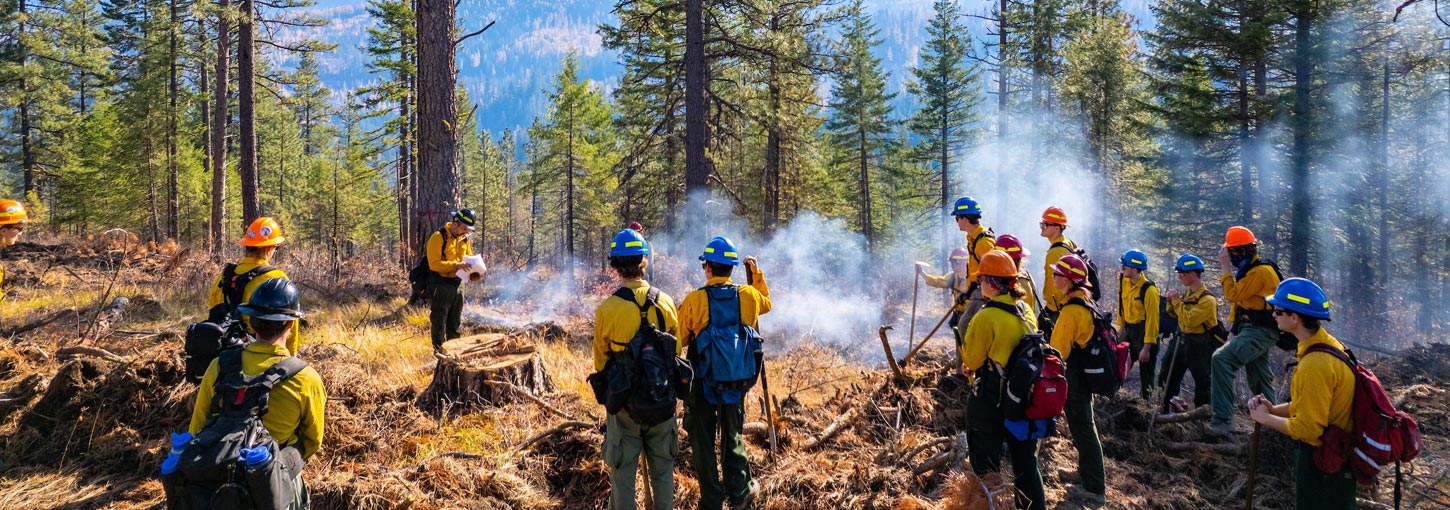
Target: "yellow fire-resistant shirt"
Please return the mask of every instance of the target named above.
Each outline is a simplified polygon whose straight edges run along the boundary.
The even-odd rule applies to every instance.
[[[472,255],[471,248],[467,235],[455,237],[445,229],[441,232],[435,231],[429,238],[425,247],[430,269],[438,274],[447,278],[457,278],[457,271],[464,257]]]
[[[973,275],[977,272],[982,258],[988,253],[995,249],[995,239],[985,225],[978,225],[973,231],[966,234],[966,238],[968,249],[971,254],[968,258],[968,282],[976,282],[977,278]]]
[[[647,293],[651,287],[645,280],[625,281],[622,286],[634,290],[634,305],[614,295],[606,298],[596,310],[593,343],[593,358],[596,371],[603,371],[610,352],[622,352],[639,329],[639,306],[645,303]],[[650,307],[647,311],[647,318],[655,328],[678,337],[679,330],[677,312],[672,299],[669,295],[661,291],[657,297],[658,314],[655,307]],[[677,342],[676,355],[682,352]],[[659,322],[662,313],[663,323]]]
[[[1232,306],[1229,317],[1233,321],[1238,315],[1240,310],[1265,310],[1269,309],[1264,297],[1273,295],[1280,281],[1273,268],[1267,265],[1261,265],[1248,271],[1242,279],[1234,279],[1237,271],[1227,272],[1220,276],[1220,280],[1225,298]],[[1256,255],[1255,262],[1259,261]]]
[[[1030,307],[1024,307],[1024,319],[1019,319],[1016,315],[1000,309],[985,307],[971,319],[962,343],[960,354],[964,370],[979,370],[988,359],[1004,367],[1023,335],[1036,331],[1036,318]],[[989,300],[1017,307],[1020,303],[1007,294],[1001,294]]]
[[[1060,314],[1055,323],[1050,344],[1061,353],[1064,361],[1068,360],[1074,348],[1079,347],[1085,347],[1094,334],[1093,313],[1089,308],[1082,306],[1066,306],[1067,302],[1074,298],[1080,298],[1090,303],[1084,291],[1080,289],[1064,297],[1062,301],[1064,305],[1060,310]]]
[[[1157,344],[1160,326],[1159,324],[1160,296],[1156,285],[1147,288],[1146,293],[1140,302],[1139,297],[1148,278],[1141,273],[1136,281],[1126,277],[1120,277],[1119,293],[1120,312],[1115,320],[1120,329],[1125,324],[1134,324],[1145,323],[1145,344]]]
[[[931,287],[938,288],[951,289],[955,311],[964,311],[964,304],[958,304],[959,295],[966,293],[971,282],[965,277],[959,277],[953,272],[949,272],[941,276],[934,276],[928,273],[923,273],[923,278],[926,284]]]
[[[1211,328],[1219,323],[1217,315],[1217,304],[1216,299],[1212,294],[1208,293],[1206,287],[1201,286],[1196,290],[1192,290],[1178,299],[1169,301],[1168,314],[1178,319],[1179,329],[1182,333],[1193,334],[1207,333]]]
[[[1068,248],[1056,246],[1049,249],[1044,259],[1044,279],[1042,295],[1046,309],[1052,311],[1059,311],[1068,300],[1056,288],[1053,283],[1054,272],[1053,267],[1061,257],[1071,253],[1071,249],[1076,249],[1075,243],[1063,236],[1059,236],[1051,240],[1051,244],[1064,243]]]
[[[678,308],[679,315],[680,345],[683,350],[702,331],[709,321],[709,298],[705,290],[697,289],[686,296]],[[768,287],[763,273],[757,269],[752,277],[753,284],[739,286],[740,314],[742,324],[757,328],[759,316],[769,312],[772,308]],[[706,287],[733,283],[729,277],[714,277],[707,280]]]
[[[1322,328],[1313,335],[1298,344],[1297,356],[1299,363],[1292,376],[1288,419],[1286,425],[1288,436],[1312,446],[1320,446],[1322,433],[1328,425],[1335,425],[1346,431],[1352,431],[1352,405],[1355,387],[1355,377],[1348,365],[1331,354],[1319,352],[1308,353],[1308,347],[1317,344],[1326,344],[1341,350],[1345,349],[1344,345]]]
[[[1037,293],[1036,284],[1029,271],[1021,271],[1018,281],[1024,291],[1024,295],[1022,301],[1026,303],[1032,311],[1035,316],[1041,314],[1039,299]]]
[[[242,302],[237,305],[246,303],[255,289],[264,282],[277,278],[289,278],[281,269],[275,269],[257,276],[243,288]],[[244,257],[237,264],[233,273],[240,275],[259,267],[271,264],[268,260],[257,257]],[[221,276],[217,281],[211,288],[208,300],[208,311],[226,301],[221,285]],[[287,341],[287,349],[291,352],[297,352],[302,342],[300,331],[299,322],[294,321],[291,334]],[[242,321],[247,324],[250,333],[250,319],[244,316]]]
[[[277,384],[269,393],[267,413],[262,417],[263,425],[280,446],[289,446],[296,443],[305,459],[319,450],[323,437],[326,393],[321,376],[309,365],[292,377]],[[291,355],[285,347],[260,342],[253,342],[245,346],[241,358],[242,372],[248,376],[254,376]],[[219,366],[219,360],[213,360],[199,385],[189,429],[193,436],[200,431],[212,413],[211,407]]]

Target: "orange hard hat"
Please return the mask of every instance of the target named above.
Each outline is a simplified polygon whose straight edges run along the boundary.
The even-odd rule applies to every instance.
[[[1068,220],[1066,214],[1062,208],[1054,206],[1047,208],[1042,215],[1042,221],[1046,223],[1068,226]]]
[[[1233,226],[1226,231],[1224,247],[1233,247],[1249,245],[1256,243],[1256,238],[1252,232],[1247,228],[1242,226]]]
[[[280,244],[285,240],[280,226],[273,217],[260,217],[252,222],[239,242],[244,247],[259,247],[274,246]]]
[[[978,265],[977,271],[973,272],[971,276],[975,277],[979,276],[1000,277],[1016,277],[1019,275],[1017,265],[1007,253],[997,250],[992,250],[982,257]]]
[[[0,201],[0,225],[5,225],[25,223],[28,216],[21,202],[14,200],[5,199]]]

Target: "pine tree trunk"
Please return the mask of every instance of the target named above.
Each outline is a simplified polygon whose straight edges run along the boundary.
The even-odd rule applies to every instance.
[[[940,148],[939,159],[940,183],[940,210],[944,213],[951,213],[950,184],[949,159],[950,150],[949,143],[950,129],[948,123],[948,114],[949,106],[944,105],[941,114],[941,125],[939,129]],[[951,249],[951,236],[950,223],[944,223],[942,231],[942,244],[941,257],[946,266],[950,265],[949,256]],[[944,84],[946,77],[942,76]]]
[[[1290,181],[1292,207],[1289,246],[1293,247],[1288,268],[1289,273],[1295,275],[1307,275],[1307,267],[1310,248],[1314,242],[1311,222],[1313,205],[1309,184],[1312,143],[1311,131],[1315,124],[1312,100],[1314,67],[1313,42],[1312,31],[1316,22],[1314,9],[1307,0],[1299,0],[1298,13],[1292,13],[1295,23],[1295,49],[1292,59],[1293,87],[1294,95],[1291,124],[1293,130]]]
[[[457,133],[456,80],[457,69],[455,48],[452,40],[455,20],[455,5],[452,0],[417,0],[416,26],[418,35],[417,102],[418,193],[414,214],[415,222],[413,245],[423,245],[426,230],[423,226],[437,224],[456,208],[460,200],[460,174]]]
[[[707,191],[710,168],[710,162],[707,155],[709,144],[709,132],[707,123],[709,107],[706,92],[709,82],[709,70],[705,52],[705,29],[703,20],[704,0],[685,0],[685,28],[686,32],[685,63],[685,115],[686,119],[685,150],[686,198],[698,191]],[[686,230],[692,229],[687,225]]]
[[[27,200],[35,189],[35,173],[36,159],[31,143],[33,125],[30,115],[30,103],[31,99],[24,73],[18,78],[18,89],[20,93],[19,104],[19,118],[21,145],[22,180],[23,180],[22,194]],[[16,60],[23,68],[28,62],[27,32],[29,27],[27,14],[27,0],[18,0],[18,11],[21,19],[16,47]]]
[[[238,78],[239,132],[239,173],[242,189],[243,225],[247,224],[261,216],[258,194],[259,178],[256,144],[257,140],[255,130],[255,53],[254,0],[241,0],[239,4],[238,45]]]
[[[769,235],[773,233],[780,218],[779,212],[780,200],[781,138],[781,110],[782,106],[781,89],[777,80],[781,79],[775,58],[771,57],[769,67],[770,74],[767,85],[770,108],[770,114],[766,120],[767,143],[765,153],[764,170],[762,179],[764,193],[763,202],[762,226],[765,234]],[[772,19],[772,31],[776,30],[776,20]]]
[[[872,222],[872,207],[870,193],[870,180],[868,163],[869,155],[865,128],[861,126],[858,130],[858,157],[859,177],[858,182],[859,194],[859,219],[867,244],[868,253],[874,252],[874,234]]]
[[[218,0],[219,12],[217,22],[217,49],[215,65],[216,80],[214,84],[211,135],[212,178],[211,201],[211,238],[210,251],[213,257],[220,256],[227,230],[225,226],[226,194],[226,161],[227,151],[226,136],[228,129],[229,75],[230,37],[231,27],[227,19],[227,12],[230,8],[230,0]]]
[[[168,151],[167,224],[167,236],[173,239],[180,238],[179,223],[179,202],[178,121],[178,55],[177,48],[180,25],[177,0],[169,0],[169,73],[168,90],[169,114],[167,147]]]
[[[572,110],[568,112],[569,121],[568,130],[568,141],[565,156],[566,189],[565,196],[566,208],[564,222],[567,252],[565,262],[569,269],[568,274],[569,282],[574,282],[575,241],[575,176],[576,172],[575,133],[577,126],[574,117],[576,112]]]
[[[405,268],[412,266],[414,258],[418,255],[413,251],[419,247],[412,242],[412,233],[413,205],[411,201],[412,193],[412,154],[410,141],[412,133],[410,129],[411,119],[410,103],[412,96],[409,78],[405,75],[400,78],[404,85],[404,95],[399,105],[399,141],[397,161],[397,180],[396,189],[399,224],[399,238],[401,262]]]
[[[1253,208],[1256,196],[1253,189],[1253,179],[1250,134],[1252,123],[1250,108],[1249,69],[1250,62],[1246,59],[1238,61],[1237,74],[1238,89],[1237,94],[1237,102],[1239,122],[1238,142],[1240,170],[1240,199],[1241,203],[1239,223],[1246,226],[1251,224],[1253,217]],[[1244,36],[1248,13],[1245,1],[1240,0],[1238,9],[1240,37]]]

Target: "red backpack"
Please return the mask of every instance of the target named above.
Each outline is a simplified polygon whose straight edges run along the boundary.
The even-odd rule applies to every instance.
[[[1372,484],[1381,470],[1390,463],[1407,462],[1417,457],[1423,448],[1417,422],[1406,413],[1397,410],[1374,373],[1359,363],[1352,353],[1324,344],[1316,344],[1308,348],[1308,352],[1323,352],[1334,356],[1349,365],[1355,376],[1355,388],[1352,407],[1353,431],[1345,431],[1331,424],[1321,438],[1322,444],[1315,452],[1316,466],[1328,473],[1338,472],[1348,461],[1354,476],[1361,484]],[[1398,478],[1396,492],[1398,496]]]

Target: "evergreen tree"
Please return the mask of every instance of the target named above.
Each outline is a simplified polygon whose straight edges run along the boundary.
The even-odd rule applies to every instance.
[[[861,0],[855,0],[847,9],[847,19],[840,45],[841,61],[836,65],[839,70],[832,91],[832,114],[826,124],[834,144],[849,148],[841,155],[847,158],[855,174],[857,198],[857,225],[863,232],[869,249],[874,250],[876,238],[872,204],[874,181],[871,173],[877,167],[885,149],[891,145],[890,102],[896,95],[885,90],[887,76],[880,59],[871,53],[872,47],[880,44],[879,31],[865,11]],[[847,161],[837,161],[840,166]]]

